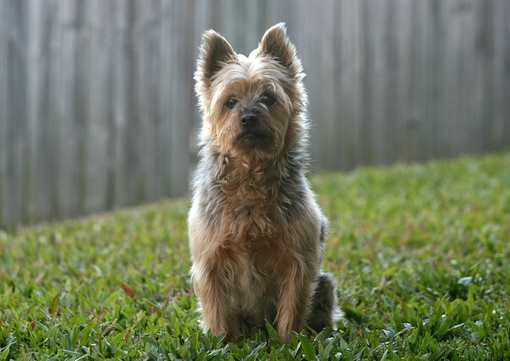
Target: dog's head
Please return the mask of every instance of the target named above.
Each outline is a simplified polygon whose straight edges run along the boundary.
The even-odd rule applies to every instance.
[[[301,121],[301,113],[305,110],[306,96],[302,82],[304,75],[294,45],[289,41],[284,24],[277,24],[266,31],[259,45],[248,57],[236,53],[228,41],[213,30],[206,31],[203,36],[197,70],[195,74],[196,90],[204,117],[201,137],[203,141],[211,143],[219,153],[235,156],[249,155],[259,158],[269,158],[281,153],[294,141]]]

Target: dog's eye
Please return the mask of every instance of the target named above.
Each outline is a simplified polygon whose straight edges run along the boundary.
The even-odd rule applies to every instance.
[[[231,97],[226,101],[225,106],[229,109],[233,109],[236,105],[238,101],[238,100],[232,97]]]
[[[262,103],[268,107],[272,106],[276,101],[275,96],[270,93],[264,93],[260,98],[260,102]]]

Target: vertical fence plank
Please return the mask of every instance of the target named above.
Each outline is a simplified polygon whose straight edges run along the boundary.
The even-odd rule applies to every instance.
[[[294,27],[298,24],[302,26],[303,31],[310,29],[310,19],[306,19],[306,14],[310,15],[309,10],[312,4],[308,4],[305,2],[297,2],[290,0],[275,1],[265,0],[262,4],[266,8],[260,13],[265,14],[265,22],[258,25],[262,27],[260,36],[261,38],[263,32],[268,28],[278,23],[283,22],[287,24],[287,29],[290,36],[293,37],[299,33]]]
[[[463,130],[455,128],[454,124],[457,117],[456,107],[457,94],[458,90],[456,81],[457,69],[459,60],[461,31],[458,13],[456,6],[456,2],[450,1],[444,4],[444,10],[448,24],[448,29],[445,38],[445,54],[444,52],[445,64],[443,86],[446,90],[446,97],[445,95],[446,107],[444,117],[444,123],[443,132],[441,135],[441,142],[443,153],[446,157],[455,155],[457,139]]]
[[[429,134],[430,140],[429,157],[436,158],[442,154],[441,145],[439,141],[442,127],[441,120],[446,119],[444,118],[445,100],[445,92],[442,86],[442,81],[445,76],[444,48],[445,28],[445,23],[442,0],[431,0],[427,2],[426,17],[431,20],[427,22],[426,69],[426,101],[425,108],[427,121],[431,123],[431,131]]]
[[[386,138],[386,133],[385,129],[393,120],[386,118],[386,108],[385,104],[388,100],[385,96],[388,82],[388,78],[391,74],[386,64],[387,59],[386,54],[388,50],[387,36],[388,28],[386,24],[388,20],[388,13],[385,9],[389,3],[377,1],[371,3],[370,10],[370,29],[371,31],[368,35],[371,39],[370,43],[372,60],[371,61],[372,68],[371,97],[372,104],[370,108],[371,113],[370,118],[372,123],[371,128],[372,136],[370,140],[372,143],[372,151],[371,160],[376,164],[384,164],[389,162],[386,158],[388,152],[388,144],[390,140]]]
[[[50,43],[45,45],[48,47],[48,59],[45,82],[46,86],[42,89],[48,94],[44,98],[47,115],[44,120],[44,145],[43,154],[46,158],[44,163],[48,168],[48,182],[45,186],[45,190],[48,194],[49,204],[49,219],[53,220],[61,217],[61,211],[59,203],[59,198],[60,184],[62,177],[60,166],[60,156],[59,149],[62,138],[59,136],[60,130],[60,126],[64,117],[62,113],[61,100],[62,60],[60,55],[61,49],[61,36],[62,34],[59,21],[59,16],[62,5],[61,1],[52,1],[49,5],[49,10],[51,18],[50,33]]]
[[[28,157],[28,144],[27,79],[27,17],[27,3],[23,1],[7,1],[6,9],[7,45],[7,72],[6,76],[7,92],[7,112],[6,116],[7,122],[7,139],[6,143],[8,148],[7,167],[6,171],[7,175],[6,183],[7,191],[4,195],[7,201],[7,211],[4,216],[7,223],[15,223],[27,221],[28,210],[27,206],[29,166]]]
[[[140,168],[142,160],[139,150],[140,144],[138,136],[140,131],[138,88],[139,74],[140,69],[139,64],[139,53],[138,34],[140,27],[140,18],[136,0],[130,0],[127,2],[126,43],[124,55],[126,64],[125,82],[127,122],[126,127],[126,136],[124,140],[125,164],[125,172],[124,176],[126,180],[126,205],[136,204],[136,200],[140,198],[141,194],[143,175]]]
[[[505,105],[510,97],[510,92],[505,93],[505,87],[508,82],[505,73],[505,53],[510,33],[506,31],[505,27],[507,26],[508,20],[505,10],[507,0],[496,0],[494,6],[493,20],[494,42],[494,68],[493,75],[494,109],[494,125],[492,137],[492,144],[491,149],[500,149],[506,145],[510,140],[504,138],[505,132],[505,124],[510,118],[510,114],[505,114]]]
[[[324,14],[324,7],[322,3],[318,4],[309,2],[301,2],[299,11],[295,19],[294,24],[301,23],[302,32],[306,32],[307,36],[301,43],[302,47],[298,52],[301,58],[306,76],[304,81],[308,96],[309,105],[308,110],[311,123],[310,135],[312,140],[309,148],[311,155],[311,169],[315,171],[326,165],[331,158],[331,150],[329,141],[329,137],[325,128],[328,124],[324,121],[330,119],[322,113],[323,99],[328,88],[332,92],[331,81],[321,78],[325,75],[322,66],[330,66],[332,59],[325,59],[316,55],[321,53],[323,44],[328,43],[328,38],[322,36],[322,29],[315,26],[318,20],[323,18]],[[271,4],[271,11],[277,11],[278,16],[282,16],[280,19],[284,20],[285,9],[275,8],[276,4]],[[330,47],[328,55],[332,57],[332,52]],[[329,74],[329,80],[331,80],[331,74]],[[327,110],[329,115],[331,110]]]
[[[369,0],[362,0],[361,5],[359,30],[361,39],[361,54],[360,59],[361,63],[360,80],[361,89],[360,93],[361,99],[359,111],[362,119],[359,135],[358,144],[364,144],[360,149],[360,154],[359,159],[361,164],[371,164],[373,161],[374,146],[373,148],[373,133],[372,129],[373,121],[373,114],[372,110],[373,102],[373,78],[374,74],[373,69],[373,41],[371,37],[373,30],[372,18],[373,18],[371,3]]]
[[[137,133],[132,137],[135,138],[135,152],[137,161],[136,168],[136,175],[137,183],[135,203],[139,199],[144,199],[146,195],[145,193],[148,175],[145,174],[146,162],[149,157],[145,158],[145,142],[147,141],[146,132],[147,115],[146,112],[146,98],[144,93],[145,87],[145,78],[144,67],[146,58],[144,56],[147,15],[145,11],[146,7],[146,2],[136,2],[135,6],[137,19],[137,24],[135,28],[134,39],[134,44],[136,60],[136,86],[134,94],[135,98],[133,99],[136,103],[136,113],[135,117]]]
[[[189,131],[193,120],[193,113],[192,108],[194,107],[193,94],[193,80],[192,75],[194,68],[193,62],[189,60],[195,53],[190,44],[194,36],[193,32],[188,27],[188,20],[192,17],[194,9],[194,2],[190,1],[182,2],[178,1],[173,5],[175,6],[172,20],[174,24],[173,31],[176,52],[178,52],[178,56],[175,62],[175,72],[173,75],[173,95],[175,102],[171,114],[172,119],[171,136],[170,164],[171,184],[170,195],[177,195],[186,193],[188,189],[190,165]]]
[[[470,104],[468,103],[464,104],[463,99],[470,95],[468,87],[473,86],[469,78],[474,74],[467,74],[468,61],[465,57],[465,47],[470,45],[471,35],[468,22],[471,3],[457,1],[448,3],[448,20],[450,25],[446,40],[447,41],[446,62],[447,64],[446,73],[448,92],[447,96],[449,109],[446,121],[449,127],[446,130],[447,139],[443,140],[448,144],[449,151],[447,155],[452,156],[457,155],[463,150],[461,145],[465,144],[470,130],[472,113],[468,114],[469,118],[465,119],[463,106]]]
[[[215,29],[218,31],[219,21],[218,20],[222,2],[218,1],[213,4],[213,3],[207,0],[196,0],[196,4],[194,20],[193,51],[193,72],[195,71],[199,48],[203,33],[207,30],[211,29]],[[196,96],[194,93],[193,104],[193,120],[191,126],[191,133],[190,138],[191,142],[190,146],[192,153],[192,161],[194,164],[197,160],[195,157],[198,151],[197,139],[202,120],[198,105]],[[161,51],[164,52],[168,48],[162,47]]]
[[[225,9],[226,13],[224,17],[225,21],[225,34],[231,42],[237,52],[246,55],[257,46],[259,34],[258,33],[259,6],[258,2],[252,1],[246,1],[226,0],[226,5]]]
[[[79,134],[73,115],[73,95],[75,75],[75,61],[74,56],[78,42],[76,0],[71,0],[64,2],[59,2],[58,29],[60,39],[58,68],[59,74],[59,84],[57,97],[59,118],[56,131],[59,139],[57,152],[59,165],[58,194],[58,207],[62,215],[73,217],[79,215],[79,199],[76,195],[76,186],[79,182],[77,169],[79,164],[78,152]]]
[[[335,70],[336,43],[333,41],[335,29],[335,17],[334,0],[317,3],[303,3],[303,8],[294,19],[287,14],[281,9],[275,8],[273,4],[270,11],[276,11],[281,20],[289,20],[293,23],[288,24],[290,37],[297,30],[293,28],[302,22],[300,28],[307,34],[308,38],[306,42],[299,42],[303,45],[302,49],[297,49],[307,75],[305,79],[305,85],[307,89],[309,101],[309,114],[311,121],[311,137],[317,141],[311,143],[310,148],[312,161],[311,168],[315,170],[320,168],[327,169],[333,169],[336,161],[339,141],[335,136],[336,123],[338,120],[336,112],[336,91],[337,93]],[[321,23],[320,27],[315,26],[320,19]],[[321,54],[320,58],[316,54]]]
[[[155,28],[159,24],[157,6],[156,1],[148,1],[141,3],[137,3],[138,6],[137,11],[140,17],[139,26],[137,30],[137,38],[136,42],[138,46],[137,52],[138,62],[137,82],[138,86],[137,91],[138,111],[137,118],[139,131],[137,136],[137,140],[139,145],[137,151],[141,160],[139,166],[140,171],[139,176],[140,193],[139,197],[145,201],[155,200],[157,197],[155,193],[157,173],[156,164],[156,132],[155,134],[156,124],[155,111],[158,107],[157,89],[154,83],[154,76],[158,69],[155,60],[158,56],[156,51],[155,36],[156,35]]]
[[[116,56],[118,53],[118,47],[123,45],[119,40],[119,29],[118,18],[119,6],[118,1],[108,1],[103,10],[110,20],[108,22],[105,54],[106,58],[105,71],[105,91],[107,100],[105,111],[105,126],[107,134],[106,147],[106,177],[105,192],[103,202],[104,209],[110,210],[116,207],[116,191],[115,187],[118,176],[117,172],[117,142],[119,135],[117,131],[116,115],[117,107],[116,69]]]
[[[415,84],[414,89],[415,93],[414,100],[413,121],[415,122],[412,126],[415,144],[414,148],[415,156],[412,161],[424,161],[430,158],[434,151],[434,139],[436,135],[437,124],[435,119],[428,117],[427,109],[428,95],[432,75],[429,71],[430,57],[432,53],[429,47],[428,37],[429,35],[428,30],[430,23],[427,16],[427,1],[419,1],[414,3],[414,20],[415,38],[414,42],[415,50]]]
[[[28,96],[27,108],[29,119],[29,136],[30,144],[27,164],[29,168],[30,175],[28,179],[29,198],[27,202],[28,208],[28,217],[30,221],[49,220],[56,219],[59,215],[58,190],[59,175],[57,146],[61,139],[59,135],[58,119],[61,115],[61,104],[58,100],[58,86],[61,79],[59,57],[60,41],[58,25],[59,19],[59,3],[55,1],[49,1],[44,4],[38,1],[27,2],[29,9],[29,37],[28,45],[29,49]]]
[[[323,1],[314,5],[317,16],[321,18],[321,27],[312,33],[314,38],[314,45],[317,46],[316,53],[321,55],[319,59],[315,59],[312,66],[317,70],[310,75],[316,77],[320,81],[314,89],[315,94],[314,103],[318,106],[311,111],[315,122],[316,122],[322,148],[319,153],[320,154],[318,166],[323,169],[335,169],[335,164],[338,158],[338,144],[342,139],[341,135],[336,133],[336,123],[338,122],[336,104],[337,90],[335,69],[336,67],[337,45],[334,41],[336,11],[335,6],[335,0]]]
[[[107,2],[96,0],[86,1],[88,8],[87,25],[90,32],[89,37],[90,46],[86,55],[88,66],[88,101],[86,105],[88,109],[86,122],[87,126],[86,167],[85,172],[86,176],[85,213],[91,213],[104,209],[107,189],[108,163],[108,128],[106,107],[110,104],[111,99],[106,91],[108,86],[107,81],[107,50],[109,46],[111,31],[108,24],[111,24],[110,16],[106,11]]]
[[[45,123],[41,109],[43,104],[42,96],[46,93],[41,91],[42,89],[47,59],[45,42],[49,41],[50,28],[49,15],[42,8],[42,2],[32,1],[29,4],[29,16],[28,20],[30,24],[29,36],[30,62],[28,104],[30,136],[30,172],[31,176],[29,182],[30,201],[29,202],[29,217],[31,221],[35,221],[40,218],[46,220],[49,216],[49,202],[44,187],[48,182],[48,174],[45,169],[41,168],[44,164],[42,149],[42,136]]]
[[[397,12],[395,18],[395,25],[398,30],[395,35],[396,51],[396,57],[398,64],[397,73],[394,80],[395,82],[393,92],[390,88],[386,90],[390,95],[395,103],[396,112],[394,120],[394,134],[391,139],[394,144],[396,155],[395,161],[403,162],[407,159],[408,147],[407,128],[409,113],[409,96],[408,85],[412,76],[410,70],[411,64],[411,60],[409,48],[412,20],[411,13],[412,0],[395,0],[395,7]]]
[[[48,50],[49,54],[48,81],[48,86],[46,90],[48,93],[48,112],[49,116],[46,120],[47,124],[44,128],[45,132],[46,152],[47,159],[46,163],[49,169],[50,175],[47,191],[49,193],[50,205],[50,220],[61,218],[61,212],[58,200],[61,180],[60,157],[59,149],[62,138],[59,136],[60,126],[63,120],[62,108],[60,107],[61,93],[60,87],[62,78],[61,74],[62,64],[62,60],[60,55],[61,49],[61,32],[59,26],[59,16],[61,5],[61,1],[54,1],[50,9],[52,21],[51,22],[51,39]]]
[[[410,20],[409,36],[405,45],[408,52],[409,62],[408,67],[406,87],[406,108],[404,134],[406,141],[404,159],[411,161],[417,158],[419,150],[417,146],[418,114],[417,115],[419,80],[418,75],[419,53],[418,55],[419,48],[417,41],[419,29],[419,25],[418,2],[411,1],[408,15]]]
[[[161,10],[161,0],[153,0],[150,5],[150,24],[148,30],[148,34],[149,38],[147,44],[146,57],[148,58],[146,71],[149,79],[147,92],[148,100],[148,114],[149,120],[148,124],[149,128],[148,136],[151,143],[151,147],[152,155],[148,163],[149,164],[148,171],[151,176],[150,182],[148,182],[148,187],[146,187],[147,201],[154,201],[160,198],[162,193],[162,188],[159,180],[162,173],[160,166],[161,160],[158,144],[159,136],[158,132],[161,122],[161,116],[159,112],[160,107],[159,86],[160,79],[161,61],[161,48],[159,44],[160,39],[161,17],[160,8]]]
[[[171,195],[171,171],[169,166],[171,155],[171,143],[172,125],[171,112],[174,99],[172,96],[172,86],[173,82],[172,78],[174,67],[173,68],[175,53],[174,38],[172,35],[172,25],[173,2],[163,1],[161,5],[162,22],[160,34],[160,47],[161,63],[159,91],[159,106],[160,120],[158,132],[159,137],[158,142],[159,166],[161,170],[160,186],[162,190],[162,195],[167,196]]]
[[[341,150],[339,143],[345,141],[343,134],[338,132],[339,128],[338,124],[340,120],[338,114],[337,101],[339,89],[338,84],[338,80],[340,70],[337,66],[338,57],[341,50],[338,43],[334,41],[338,28],[335,23],[339,9],[339,3],[335,0],[321,1],[320,15],[322,18],[321,35],[320,33],[317,40],[319,44],[322,55],[320,59],[320,77],[321,81],[320,94],[320,123],[322,138],[327,146],[326,151],[322,152],[324,163],[321,164],[321,168],[333,170],[339,167],[341,159],[339,153]]]
[[[400,138],[398,131],[397,110],[398,95],[397,94],[399,74],[398,39],[397,35],[399,30],[397,26],[398,22],[400,8],[397,5],[396,0],[388,0],[385,5],[384,10],[383,39],[382,43],[384,48],[384,60],[383,58],[385,76],[384,89],[382,90],[383,104],[383,112],[385,121],[380,131],[384,142],[384,151],[381,161],[386,164],[398,160],[398,149]]]
[[[8,91],[6,79],[8,70],[7,57],[7,3],[4,1],[0,1],[0,81],[0,108],[0,228],[7,224],[6,215],[8,211],[7,202],[7,167],[8,152],[7,133],[7,97]]]
[[[237,27],[238,20],[236,18],[237,13],[239,13],[238,7],[241,2],[234,0],[222,0],[222,8],[223,10],[222,15],[220,18],[220,24],[221,32],[238,51],[242,52],[240,48],[243,45],[241,39],[242,34],[239,33],[239,29]]]
[[[336,37],[337,41],[337,56],[335,73],[337,77],[337,101],[339,105],[337,111],[337,125],[335,133],[342,137],[339,143],[340,153],[338,159],[342,161],[339,166],[343,169],[350,169],[354,167],[358,160],[359,138],[359,130],[361,122],[360,109],[362,102],[360,80],[361,63],[360,52],[360,41],[358,29],[360,26],[360,2],[356,0],[342,0],[340,4],[337,14],[339,21],[337,22],[338,32]]]
[[[506,16],[504,16],[504,30],[503,35],[504,39],[506,39],[504,47],[503,55],[504,59],[503,71],[500,75],[505,79],[507,79],[503,82],[503,86],[500,91],[504,100],[504,108],[501,112],[504,114],[503,119],[504,123],[503,132],[503,138],[506,146],[508,149],[510,142],[510,103],[508,100],[510,97],[510,81],[507,80],[510,79],[510,43],[508,40],[510,36],[510,23],[508,19],[510,12],[510,2],[506,1],[504,3],[504,7],[500,7]]]
[[[495,132],[497,128],[497,122],[495,109],[496,105],[496,95],[494,90],[495,68],[495,42],[496,38],[495,29],[495,0],[487,0],[475,4],[475,9],[477,16],[474,22],[478,24],[476,31],[475,50],[479,55],[479,71],[482,75],[480,80],[481,82],[481,101],[474,106],[479,107],[479,116],[475,121],[476,133],[483,138],[475,152],[494,151],[497,143]]]
[[[76,181],[76,190],[73,202],[75,211],[80,213],[85,212],[86,208],[87,181],[88,147],[89,127],[87,123],[90,111],[88,104],[90,95],[89,89],[90,85],[89,70],[90,72],[90,56],[91,42],[90,35],[91,31],[89,22],[90,2],[77,1],[76,6],[75,25],[77,41],[73,56],[74,68],[72,114],[72,120],[75,124],[75,130],[79,135],[77,139],[78,154]]]
[[[489,95],[483,93],[486,74],[486,69],[482,68],[483,59],[482,52],[479,46],[478,32],[479,22],[478,5],[488,3],[474,0],[458,4],[458,11],[461,21],[462,33],[458,74],[458,116],[456,119],[456,127],[464,129],[457,145],[456,154],[471,153],[479,152],[483,148],[484,136],[480,131],[484,134],[484,129],[480,129],[477,122],[481,119],[483,99]],[[486,119],[484,123],[488,126],[492,119],[488,123]],[[482,47],[488,46],[485,43]]]
[[[130,177],[126,169],[128,163],[126,158],[125,145],[125,140],[127,136],[128,127],[127,96],[127,62],[126,55],[128,46],[127,32],[128,34],[128,2],[124,0],[115,0],[112,5],[114,13],[112,14],[114,27],[113,42],[110,49],[112,58],[109,65],[109,72],[113,79],[113,107],[112,112],[113,122],[110,126],[111,138],[111,152],[113,153],[111,174],[109,180],[109,194],[113,199],[107,200],[115,207],[121,207],[128,204],[129,192],[127,188],[127,183]]]

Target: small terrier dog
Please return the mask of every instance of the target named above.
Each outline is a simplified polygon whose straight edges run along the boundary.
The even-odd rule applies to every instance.
[[[195,78],[203,122],[199,135],[200,157],[193,184],[193,199],[188,220],[192,266],[191,273],[194,290],[200,301],[203,328],[215,335],[224,335],[229,340],[235,340],[256,328],[263,327],[266,321],[273,323],[282,339],[287,340],[291,331],[299,331],[306,326],[317,331],[327,327],[334,327],[337,314],[335,283],[329,274],[321,272],[320,267],[327,224],[305,177],[308,122],[306,112],[307,98],[302,79],[304,74],[294,46],[287,37],[285,24],[280,23],[267,30],[258,46],[248,57],[236,53],[226,39],[211,29],[204,33]]]

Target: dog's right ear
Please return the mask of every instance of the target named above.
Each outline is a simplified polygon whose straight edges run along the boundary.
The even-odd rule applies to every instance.
[[[222,36],[213,30],[208,30],[203,34],[200,48],[200,52],[195,77],[198,86],[203,90],[207,90],[210,86],[211,80],[213,77],[225,64],[236,60],[236,54],[229,42]]]

